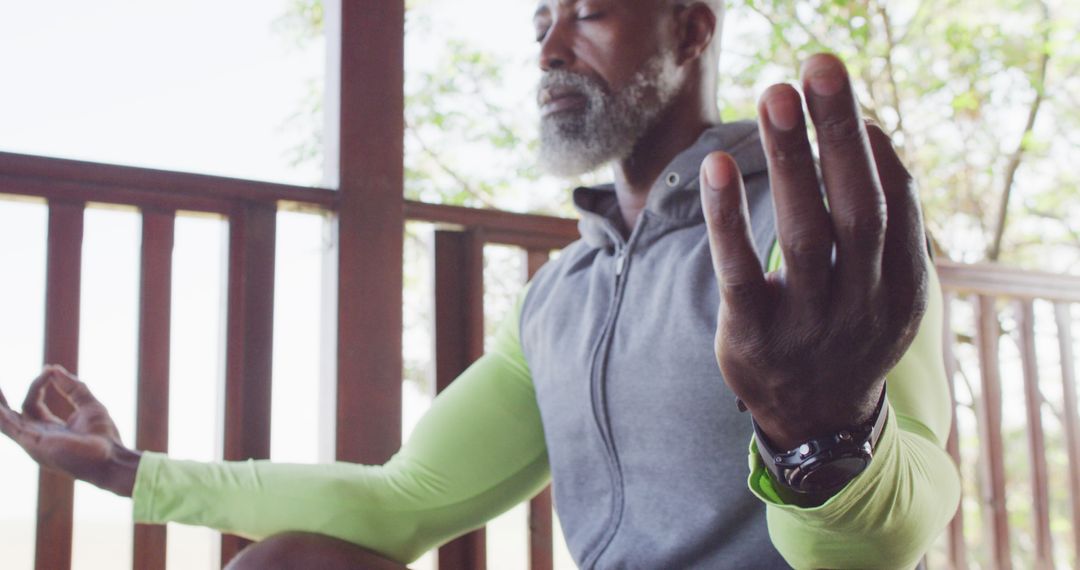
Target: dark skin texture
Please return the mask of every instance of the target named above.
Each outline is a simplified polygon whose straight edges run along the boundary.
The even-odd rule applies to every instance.
[[[759,111],[777,214],[778,232],[786,268],[781,272],[763,275],[750,237],[741,177],[732,159],[724,153],[712,153],[702,164],[701,193],[722,300],[715,343],[718,363],[730,388],[741,398],[776,448],[791,449],[807,439],[865,423],[872,415],[886,375],[913,340],[926,305],[927,262],[920,213],[912,181],[883,132],[862,122],[844,65],[832,55],[819,54],[804,63],[802,90],[819,140],[822,180],[816,174],[800,93],[787,84],[774,85],[763,94]],[[716,16],[703,3],[677,6],[668,0],[544,0],[535,15],[542,70],[564,69],[598,79],[610,92],[623,88],[644,61],[661,49],[674,54],[681,86],[672,105],[654,128],[645,133],[630,156],[614,165],[616,194],[626,229],[634,228],[650,189],[667,164],[719,118],[715,96],[715,61],[707,47],[716,30]],[[819,191],[823,184],[831,207],[827,209]]]
[[[702,164],[701,195],[721,299],[715,343],[718,364],[728,385],[744,402],[775,447],[789,450],[806,439],[864,423],[872,415],[887,373],[911,344],[926,306],[928,269],[922,222],[912,181],[882,131],[862,123],[844,65],[832,55],[813,55],[803,67],[802,95],[788,84],[775,85],[764,92],[759,110],[785,263],[783,272],[763,274],[750,237],[741,176],[732,158],[721,152],[710,154]],[[664,0],[542,0],[535,17],[542,70],[564,69],[598,79],[609,91],[623,88],[644,61],[662,49],[672,54],[678,66],[679,89],[674,102],[653,129],[645,133],[630,156],[614,165],[617,197],[627,230],[634,228],[651,187],[667,164],[719,118],[714,94],[716,62],[708,46],[716,32],[717,18],[704,3],[678,7]],[[126,497],[132,492],[140,454],[124,446],[108,413],[81,381],[59,367],[48,367],[30,388],[21,414],[11,409],[0,393],[0,430],[21,445],[35,461]],[[817,136],[823,177],[817,175],[801,104],[805,98]],[[51,390],[75,411],[62,417],[46,404]],[[829,209],[818,191],[825,186]]]
[[[32,384],[23,403],[21,415],[10,408],[4,396],[0,392],[0,430],[16,442],[41,466],[60,471],[122,496],[131,497],[140,454],[124,446],[114,423],[104,406],[95,398],[86,385],[60,366],[49,365]],[[64,403],[71,411],[62,417],[47,403],[50,399]]]
[[[539,64],[543,71],[562,69],[598,80],[608,91],[619,91],[627,85],[643,63],[660,50],[672,51],[679,66],[680,88],[668,110],[662,114],[656,127],[650,130],[640,139],[632,156],[612,166],[625,227],[632,228],[645,205],[649,189],[673,157],[693,143],[703,130],[720,120],[715,101],[714,72],[703,55],[708,46],[717,23],[716,16],[702,3],[673,10],[667,0],[639,0],[632,2],[613,0],[585,0],[574,2],[547,0],[539,4],[533,19],[540,48]]]

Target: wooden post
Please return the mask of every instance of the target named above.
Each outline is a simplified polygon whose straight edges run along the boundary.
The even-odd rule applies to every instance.
[[[144,211],[142,224],[141,273],[139,331],[136,449],[166,453],[168,449],[172,261],[175,219],[174,212]],[[157,525],[136,525],[134,532],[134,546],[133,569],[138,570],[164,570],[166,563],[166,527]]]
[[[952,319],[951,312],[954,299],[952,293],[944,293],[943,308],[943,354],[950,395],[952,418],[952,424],[947,441],[947,451],[959,470],[961,463],[958,428],[956,413],[955,379],[957,367],[954,349],[954,345],[956,336],[952,328]],[[964,523],[963,498],[954,517],[950,522],[948,529],[948,547],[949,557],[953,570],[967,570],[967,562],[966,544],[964,536]]]
[[[1073,568],[1080,564],[1080,412],[1078,412],[1075,358],[1072,331],[1072,320],[1070,314],[1070,304],[1063,302],[1055,303],[1055,317],[1058,334],[1063,383],[1063,395],[1065,422],[1063,427],[1065,431],[1069,470],[1068,478],[1069,482],[1074,552]]]
[[[552,570],[554,565],[553,558],[553,518],[551,490],[550,484],[529,502],[529,529],[530,533],[529,554],[529,570]],[[531,249],[526,251],[526,265],[527,279],[531,279],[550,258],[549,250],[541,250]]]
[[[239,207],[230,218],[229,258],[224,455],[224,460],[268,459],[270,455],[274,280],[275,274],[276,208],[272,205],[251,203]],[[248,541],[232,536],[222,536],[221,557],[223,566],[247,545]]]
[[[77,374],[80,312],[81,262],[85,204],[50,201],[49,207],[45,323],[45,341],[44,358],[46,363],[59,364]],[[42,468],[39,478],[35,565],[36,570],[65,570],[71,567],[72,553],[74,481],[66,475]],[[47,397],[49,407],[63,417],[70,413],[70,405],[60,397],[50,391]]]
[[[336,458],[340,460],[374,464],[386,462],[401,445],[402,317],[402,296],[404,148],[404,0],[341,0],[340,19],[327,25],[339,26],[338,33],[328,29],[328,49],[339,49],[340,57],[339,136],[335,142],[339,164],[339,249]]]
[[[461,232],[436,230],[434,243],[435,319],[435,355],[436,389],[441,392],[474,361],[483,354],[484,330],[483,297],[483,240],[476,232]],[[486,538],[484,529],[479,529],[449,542],[440,548],[438,557],[440,570],[484,570],[486,566]]]
[[[978,348],[980,364],[982,412],[980,420],[982,455],[981,459],[986,471],[984,480],[983,503],[989,511],[989,533],[993,562],[998,570],[1011,570],[1011,560],[1006,493],[1003,440],[1001,431],[1002,419],[1002,401],[998,352],[1000,330],[994,297],[979,295],[978,300]]]
[[[1035,344],[1034,309],[1032,300],[1024,300],[1017,303],[1017,309],[1025,398],[1033,499],[1033,513],[1035,520],[1035,569],[1040,570],[1053,570],[1053,553],[1050,522],[1048,479],[1044,433],[1041,414],[1043,397],[1039,388],[1038,363]]]

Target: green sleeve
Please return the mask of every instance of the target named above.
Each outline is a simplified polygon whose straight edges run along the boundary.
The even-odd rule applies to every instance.
[[[411,562],[428,550],[487,521],[540,491],[550,478],[546,449],[532,382],[517,336],[522,295],[510,317],[501,326],[492,349],[438,396],[400,451],[383,466],[334,463],[326,465],[289,465],[259,461],[206,463],[172,460],[160,454],[146,453],[140,464],[133,496],[135,517],[141,523],[175,522],[210,527],[258,540],[284,531],[303,531],[323,534],[350,541],[402,562]]]
[[[767,518],[771,540],[788,562],[797,569],[824,568],[894,569],[914,567],[955,513],[960,498],[960,483],[955,465],[943,449],[951,424],[951,402],[942,357],[943,303],[938,279],[931,263],[929,306],[913,344],[887,377],[887,396],[890,414],[870,467],[820,507],[805,508],[784,504],[777,495],[752,441],[750,448],[750,489],[767,504]]]

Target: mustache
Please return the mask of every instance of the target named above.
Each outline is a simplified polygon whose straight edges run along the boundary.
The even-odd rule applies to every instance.
[[[564,70],[553,70],[544,73],[538,86],[536,95],[538,104],[543,104],[543,96],[555,92],[574,92],[585,96],[590,100],[603,97],[605,92],[599,81],[585,75]]]

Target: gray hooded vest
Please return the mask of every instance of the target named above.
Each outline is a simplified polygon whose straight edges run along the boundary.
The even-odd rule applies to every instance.
[[[764,266],[775,239],[775,225],[764,156],[754,122],[723,124],[707,130],[694,145],[676,157],[652,189],[642,216],[628,239],[623,238],[613,188],[578,188],[574,195],[582,236],[536,275],[522,307],[520,336],[523,350],[533,376],[549,453],[555,504],[570,551],[582,569],[790,569],[771,544],[766,526],[764,505],[747,490],[747,450],[752,431],[749,416],[737,412],[734,395],[722,380],[713,349],[719,298],[700,201],[698,175],[701,160],[714,149],[732,153],[744,175],[754,239]]]

